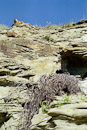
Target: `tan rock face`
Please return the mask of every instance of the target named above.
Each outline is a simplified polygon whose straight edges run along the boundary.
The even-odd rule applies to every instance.
[[[61,66],[63,70],[67,70],[68,71],[72,74],[77,75],[81,75],[82,77],[85,73],[86,75],[87,69],[87,44],[85,43],[77,43],[79,42],[75,43],[73,42],[68,46],[60,46],[60,50],[61,58],[62,66]]]
[[[40,78],[43,74],[49,74],[56,71],[59,67],[60,69],[60,63],[58,63],[58,56],[56,52],[58,47],[55,46],[51,44],[46,43],[42,43],[42,39],[39,41],[35,41],[36,38],[30,37],[29,38],[30,32],[29,32],[30,30],[32,35],[34,31],[34,27],[28,24],[23,24],[18,22],[18,23],[6,32],[3,34],[1,34],[0,41],[0,105],[0,121],[1,119],[0,125],[0,129],[3,130],[5,129],[10,130],[14,130],[23,129],[25,126],[25,122],[26,118],[24,114],[25,109],[24,107],[26,102],[30,100],[31,100],[31,93],[28,93],[27,90],[26,84],[30,82],[34,82],[37,83]],[[2,35],[6,37],[6,40],[2,38]],[[23,37],[18,37],[19,34],[23,36]],[[25,39],[24,37],[26,36],[27,34],[27,37]],[[36,28],[35,32],[37,30]],[[7,33],[7,37],[6,35]]]
[[[12,76],[24,77],[28,79],[30,78],[36,81],[44,74],[49,74],[56,71],[56,70],[60,68],[60,63],[58,63],[58,56],[56,55],[54,55],[58,48],[52,45],[42,45],[41,43],[37,43],[24,39],[13,39],[15,40],[7,41],[1,41],[0,46],[1,44],[1,49],[2,53],[0,59],[2,59],[1,62],[1,68],[3,68],[0,73],[4,76],[10,75],[10,76],[14,75]],[[2,56],[3,54],[3,58]],[[7,57],[9,58],[6,58]],[[4,67],[5,66],[7,67]]]
[[[78,24],[76,24],[71,27],[62,28],[60,27],[51,29],[41,27],[33,26],[30,24],[21,22],[16,19],[15,18],[14,25],[11,29],[6,30],[2,32],[0,32],[0,130],[22,130],[25,124],[25,118],[24,114],[25,108],[24,109],[25,104],[32,100],[32,96],[33,94],[27,92],[27,88],[26,85],[30,82],[34,84],[34,85],[38,83],[41,76],[45,74],[48,75],[52,73],[54,73],[62,67],[62,68],[66,69],[71,73],[76,75],[85,73],[87,69],[86,57],[86,53],[87,31],[87,24],[86,22]],[[48,130],[52,129],[55,130],[60,129],[64,130],[64,127],[58,126],[56,126],[56,125],[58,121],[60,125],[62,122],[64,126],[65,125],[67,121],[63,122],[60,120],[55,119],[54,121],[50,122],[54,117],[47,115],[43,116],[44,119],[41,118],[41,123],[39,127],[35,124],[36,126],[31,128],[34,129],[42,130],[42,128]],[[61,47],[61,51],[59,55],[59,46],[61,45],[66,45],[63,47]],[[61,54],[62,60],[62,64],[61,66],[60,59],[60,55]],[[74,124],[73,128],[78,128],[77,124]],[[68,123],[68,127],[73,125]],[[76,115],[71,117],[72,118],[76,117]],[[84,128],[87,128],[87,126],[84,125]],[[65,113],[63,113],[64,115],[64,120],[65,118]],[[83,124],[81,122],[81,129]],[[30,86],[28,86],[31,90],[32,90]],[[46,39],[48,36],[49,40]],[[68,111],[66,109],[64,112]],[[70,130],[70,127],[67,128]],[[73,112],[73,114],[77,114],[75,113]],[[74,100],[78,101],[77,99]],[[83,112],[83,108],[82,111],[80,112]],[[85,85],[86,87],[86,82]],[[78,114],[79,116],[79,111]],[[42,113],[41,116],[43,115]],[[39,122],[38,120],[37,123]]]
[[[7,32],[7,36],[10,37],[17,37],[17,34],[13,32]]]
[[[21,21],[18,21],[15,17],[14,20],[14,24],[23,24],[25,22]]]
[[[61,97],[60,96],[56,96],[53,100],[53,102],[51,102],[50,107],[48,110],[48,113],[43,113],[41,109],[40,108],[39,114],[35,115],[32,120],[32,124],[31,125],[30,130],[34,130],[38,129],[42,130],[44,127],[44,130],[48,129],[48,130],[52,129],[50,130],[68,130],[66,129],[71,130],[77,129],[83,130],[87,128],[86,122],[87,120],[87,109],[86,96],[78,95],[73,95],[69,96],[65,95]]]

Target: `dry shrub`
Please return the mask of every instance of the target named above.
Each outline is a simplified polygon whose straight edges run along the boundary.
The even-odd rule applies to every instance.
[[[49,104],[54,96],[57,95],[61,95],[65,93],[71,94],[75,93],[74,94],[80,93],[78,92],[81,92],[80,87],[79,89],[78,82],[79,80],[75,77],[68,74],[52,74],[48,76],[44,75],[40,78],[40,80],[39,84],[31,84],[33,85],[27,84],[28,90],[27,92],[30,93],[31,90],[31,96],[28,98],[31,98],[31,101],[26,103],[25,106],[25,112],[26,120],[25,129],[28,130],[29,130],[29,125],[30,127],[32,117],[36,114],[38,113],[39,109],[39,104],[43,101],[45,100]]]

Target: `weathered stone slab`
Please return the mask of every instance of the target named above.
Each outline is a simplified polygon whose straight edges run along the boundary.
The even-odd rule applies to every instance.
[[[74,42],[72,43],[68,46],[60,46],[61,61],[61,68],[64,70],[69,72],[74,75],[82,75],[86,73],[87,71],[87,44],[85,43],[86,44],[80,43],[80,47],[79,48],[79,44],[77,41],[76,45]]]

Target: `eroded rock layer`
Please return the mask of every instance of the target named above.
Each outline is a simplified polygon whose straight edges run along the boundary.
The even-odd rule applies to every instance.
[[[61,64],[62,62],[61,67],[62,69],[67,71],[71,73],[71,74],[78,75],[83,75],[87,73],[87,43],[80,43],[76,42],[76,43],[73,42],[71,43],[67,46],[61,46],[60,48],[61,60]]]
[[[34,99],[34,91],[37,90],[33,87],[38,86],[41,76],[46,75],[47,79],[43,85],[44,92],[42,97],[45,97],[40,101],[47,99],[47,98],[51,100],[47,94],[49,93],[49,95],[56,92],[55,88],[57,88],[60,81],[49,76],[52,73],[59,72],[58,70],[62,69],[66,70],[72,74],[77,75],[82,75],[84,79],[84,73],[86,77],[87,63],[87,54],[86,50],[87,36],[87,21],[81,21],[71,26],[62,26],[50,28],[46,27],[45,28],[41,27],[33,26],[31,24],[25,23],[21,21],[16,21],[11,28],[0,32],[0,130],[24,130],[26,123],[26,117],[27,112],[29,113],[31,109],[26,109],[26,105],[27,107],[31,102],[30,108],[34,107],[34,103],[33,106],[31,101],[34,101],[39,107],[40,99],[41,98],[37,98],[39,102],[37,104],[37,100],[32,100]],[[76,129],[81,128],[87,128],[85,123],[87,118],[86,117],[86,95],[83,99],[83,95],[81,98],[83,100],[78,100],[78,98],[72,99],[76,102],[73,104],[73,102],[68,102],[69,97],[66,96],[64,103],[67,103],[67,106],[63,105],[60,110],[59,106],[56,108],[59,110],[51,109],[47,110],[48,114],[43,114],[41,110],[36,119],[31,116],[32,121],[31,128],[26,128],[28,129],[41,130],[45,129],[52,130]],[[79,90],[84,91],[85,94],[87,94],[87,80],[81,81],[79,79],[79,86],[77,84],[73,85],[72,89],[68,89],[63,83],[63,89],[58,90],[56,94],[59,94],[59,91],[66,92],[72,90],[71,93],[75,90],[78,90],[77,87],[78,86]],[[32,115],[34,115],[37,110],[33,109]],[[71,103],[72,108],[70,110],[68,107]],[[79,110],[81,107],[81,116]],[[36,89],[40,90],[40,86]],[[36,120],[40,118],[40,122]],[[63,81],[67,80],[66,78],[62,80]],[[83,109],[82,104],[85,104]],[[73,105],[77,106],[76,108],[73,107]],[[39,118],[38,117],[41,113],[41,117]],[[66,113],[68,109],[70,112]],[[52,88],[53,84],[54,86],[53,90]],[[56,117],[51,114],[55,115],[56,112]],[[64,122],[61,122],[63,118]],[[68,119],[68,123],[66,127],[66,125]],[[82,106],[78,106],[79,101],[79,104]],[[42,109],[44,106],[42,104]],[[75,108],[75,113],[73,110]],[[54,104],[52,105],[57,107]],[[52,97],[55,95],[54,93]],[[59,105],[61,106],[61,102]],[[28,117],[27,119],[29,119],[29,115]],[[60,56],[61,53],[61,58]],[[62,63],[61,61],[62,58]],[[58,101],[59,103],[59,98]],[[62,124],[60,125],[57,124]]]

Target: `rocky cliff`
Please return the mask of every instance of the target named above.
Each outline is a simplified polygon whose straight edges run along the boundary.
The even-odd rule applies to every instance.
[[[0,32],[0,130],[43,130],[63,130],[70,129],[68,130],[80,129],[82,130],[87,129],[87,96],[86,97],[87,91],[86,69],[87,67],[87,45],[86,47],[87,39],[87,21],[81,21],[71,26],[64,26],[66,27],[61,26],[52,28],[50,27],[42,27],[32,26],[31,24],[22,22],[16,21],[11,28]],[[68,71],[70,74],[63,74],[64,78],[59,72],[60,68],[64,71]],[[49,106],[45,104],[45,100],[48,102]],[[77,92],[84,92],[78,95]],[[70,96],[65,94],[66,93],[72,94]],[[59,94],[60,91],[65,93]],[[41,107],[39,106],[41,102]],[[75,78],[79,77],[80,79]],[[71,75],[77,76],[75,77]],[[40,93],[40,95],[37,94]],[[37,108],[40,107],[40,109]]]

